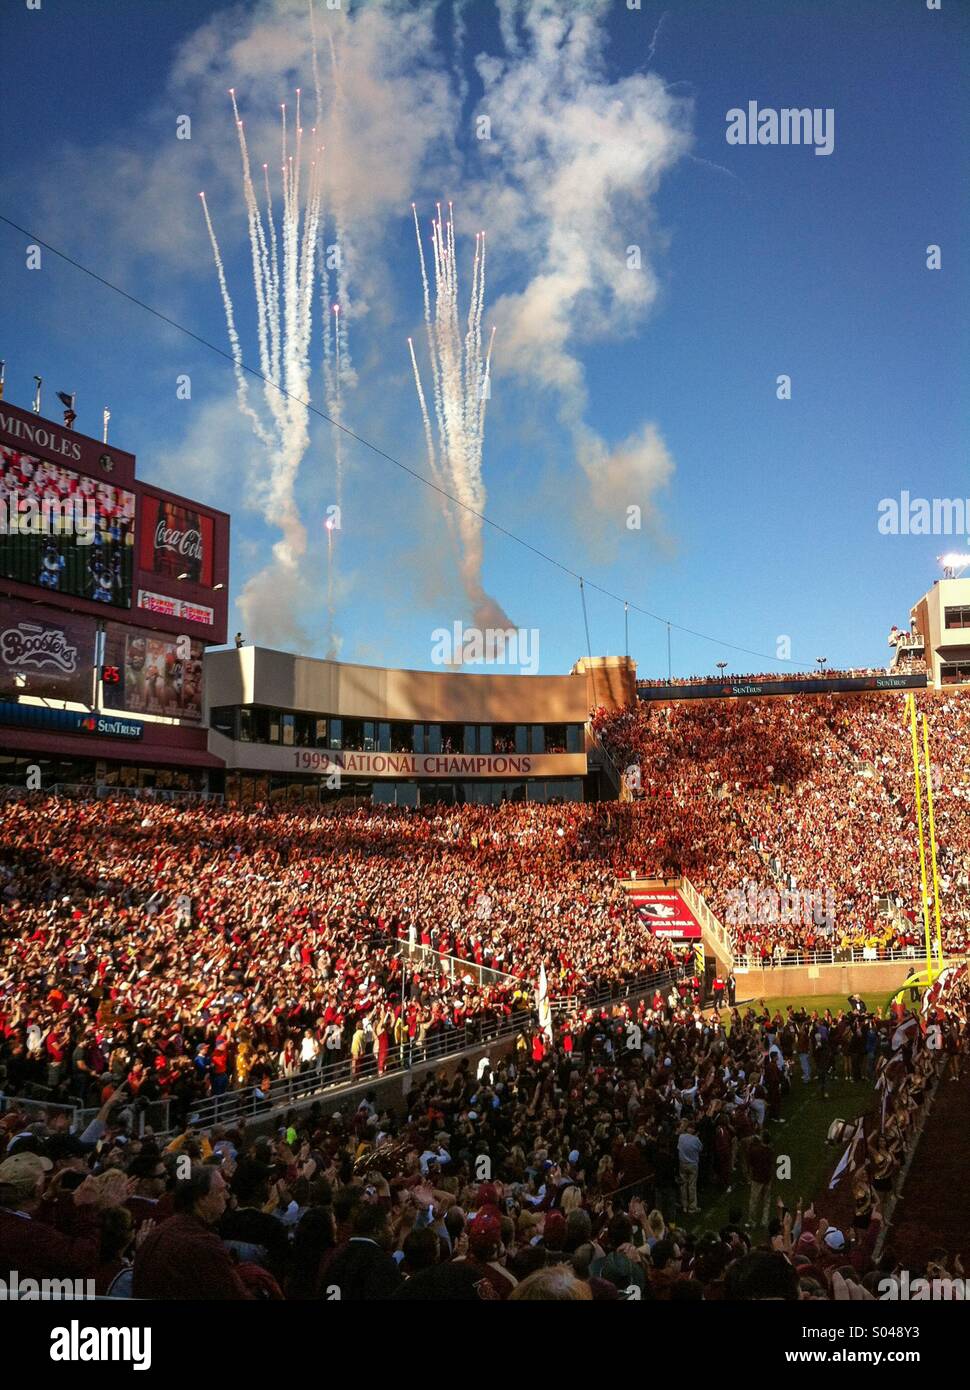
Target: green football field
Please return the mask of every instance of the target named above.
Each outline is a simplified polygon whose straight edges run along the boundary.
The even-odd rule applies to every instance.
[[[788,1156],[791,1178],[773,1184],[772,1206],[779,1195],[792,1210],[801,1197],[804,1205],[824,1193],[844,1146],[826,1144],[826,1137],[833,1119],[854,1120],[872,1105],[873,1097],[872,1084],[829,1079],[827,1098],[823,1099],[817,1081],[804,1086],[799,1075],[793,1080],[792,1093],[784,1100],[782,1114],[786,1123],[769,1125],[775,1157]],[[711,1186],[699,1194],[700,1214],[686,1219],[678,1212],[678,1223],[695,1232],[748,1220],[749,1186],[736,1168],[733,1189],[726,1194]],[[764,1228],[756,1228],[752,1235],[764,1237]],[[824,1196],[816,1208],[824,1215]]]
[[[854,1120],[871,1107],[874,1097],[871,1082],[854,1083],[830,1077],[827,1098],[822,1098],[817,1080],[804,1086],[798,1069],[793,1078],[791,1094],[783,1100],[782,1115],[785,1123],[769,1125],[774,1154],[790,1158],[791,1178],[773,1185],[772,1206],[779,1195],[792,1210],[800,1197],[805,1204],[819,1197],[818,1208],[823,1215],[825,1210],[824,1194],[844,1147],[825,1142],[829,1127],[835,1119]],[[733,1189],[726,1195],[710,1185],[699,1194],[700,1214],[685,1219],[678,1211],[678,1222],[694,1232],[715,1229],[735,1219],[748,1220],[749,1186],[736,1169]],[[784,1015],[788,1005],[822,1012],[829,1007],[834,1014],[847,1006],[847,996],[822,995],[784,998],[767,996],[764,1001],[771,1012],[778,1008]],[[760,1007],[760,999],[745,999],[740,991],[738,1008]],[[871,1010],[886,1003],[884,996],[863,997]],[[765,1230],[756,1228],[753,1235],[763,1237]],[[900,971],[900,983],[905,976],[907,966]]]

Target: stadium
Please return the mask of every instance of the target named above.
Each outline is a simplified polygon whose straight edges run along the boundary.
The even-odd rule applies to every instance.
[[[949,1068],[959,1088],[970,898],[970,814],[964,794],[969,704],[953,673],[968,652],[955,617],[970,609],[970,581],[941,580],[915,605],[909,634],[892,633],[888,668],[675,683],[638,678],[632,658],[583,658],[563,677],[368,668],[225,642],[229,518],[140,480],[133,457],[111,448],[113,485],[131,488],[130,531],[98,521],[101,542],[131,551],[110,617],[85,585],[75,535],[53,536],[76,581],[52,588],[21,534],[3,539],[3,1035],[5,1170],[15,1178],[52,1161],[70,1189],[103,1192],[114,1171],[132,1175],[135,1195],[117,1210],[103,1194],[87,1214],[119,1226],[113,1260],[73,1255],[58,1270],[112,1296],[181,1297],[122,1244],[153,1211],[184,1215],[175,1168],[186,1153],[202,1187],[220,1169],[233,1200],[217,1224],[225,1265],[180,1274],[197,1297],[313,1296],[311,1263],[342,1269],[340,1234],[393,1216],[403,1267],[347,1271],[359,1297],[385,1297],[446,1278],[429,1245],[436,1227],[499,1299],[568,1262],[600,1296],[669,1296],[676,1281],[723,1286],[759,1233],[775,1230],[770,1133],[803,1087],[820,1087],[797,1160],[807,1183],[791,1277],[810,1289],[847,1261],[872,1283],[891,1218],[908,1227],[906,1169],[925,1126],[945,1122],[929,1103]],[[94,489],[108,462],[103,446],[47,420],[22,451],[37,418],[4,401],[5,484],[11,493],[73,442],[75,468],[60,486]],[[512,1144],[485,1116],[497,1101],[609,1074],[628,1118],[593,1133],[582,1101]],[[845,1176],[830,1195],[824,1184],[829,1124],[846,1130]],[[934,760],[911,762],[906,734],[910,700]],[[722,1244],[693,1250],[690,1279],[676,1268],[716,1211]],[[665,1264],[624,1253],[639,1232],[668,1255]],[[404,1197],[417,1191],[436,1219],[417,1227]],[[84,1154],[107,1148],[97,1174],[83,1176]],[[370,1187],[390,1206],[347,1207]],[[936,1005],[910,1013],[930,980]],[[12,1268],[41,1270],[19,1247]],[[284,1218],[304,1210],[291,1243]]]
[[[99,1320],[163,1330],[166,1304],[637,1301],[689,1304],[690,1330],[708,1325],[747,1338],[774,1319],[740,1305],[772,1302],[791,1345],[844,1324],[893,1325],[887,1305],[961,1296],[970,1251],[970,562],[941,498],[927,501],[927,533],[855,474],[834,505],[847,451],[805,483],[817,432],[766,425],[751,472],[697,462],[694,403],[675,404],[683,482],[651,421],[609,430],[641,387],[595,359],[601,345],[641,329],[654,289],[620,290],[596,259],[613,214],[641,195],[623,181],[630,161],[649,186],[688,152],[672,89],[646,70],[622,77],[607,42],[539,0],[498,6],[479,36],[475,6],[454,6],[454,44],[502,42],[505,67],[441,56],[425,21],[392,6],[325,21],[322,5],[212,3],[212,33],[182,28],[171,80],[202,100],[215,75],[248,82],[258,103],[302,65],[313,75],[319,129],[306,87],[247,134],[242,88],[228,87],[230,147],[243,175],[212,156],[210,192],[192,203],[219,342],[37,237],[29,244],[144,327],[111,345],[171,367],[193,424],[174,426],[150,383],[117,444],[78,429],[77,392],[47,404],[26,360],[0,365],[0,1297],[98,1301]],[[506,146],[470,163],[465,192],[522,254],[497,299],[498,332],[486,323],[485,234],[439,202],[429,237],[414,203],[381,223],[369,202],[394,178],[383,91],[504,97]],[[142,255],[166,256],[162,224],[190,177],[164,157],[134,220]],[[398,361],[383,340],[403,226],[415,254]],[[525,209],[534,160],[561,199],[544,249]],[[557,152],[541,110],[521,109],[532,70],[583,159]],[[59,1328],[56,1359],[107,1359],[93,1328]],[[746,645],[786,604],[810,636]],[[253,150],[280,138],[282,200]],[[510,173],[510,113],[536,138]],[[767,460],[784,444],[804,470],[769,479]],[[876,538],[929,537],[915,552],[865,549]],[[576,190],[604,164],[607,189],[589,208]],[[486,401],[503,480],[485,468]],[[566,476],[544,454],[547,433],[577,466]],[[46,344],[29,287],[18,311]],[[803,515],[824,516],[821,540],[800,536]],[[74,341],[71,371],[101,368]],[[542,615],[540,629],[517,628],[505,612]],[[702,562],[679,562],[678,525]],[[634,153],[662,131],[655,166]]]

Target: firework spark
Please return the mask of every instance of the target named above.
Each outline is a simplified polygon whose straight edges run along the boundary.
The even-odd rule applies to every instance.
[[[482,519],[487,498],[482,476],[485,415],[490,391],[490,368],[494,328],[483,351],[482,323],[485,294],[485,232],[476,234],[469,305],[463,332],[460,320],[456,241],[453,209],[449,202],[446,219],[439,203],[431,231],[434,303],[416,210],[412,204],[422,285],[424,318],[430,367],[434,428],[412,339],[408,341],[431,475],[436,484],[456,500],[442,499],[442,506],[456,547],[463,584],[480,627],[509,626],[508,620],[482,586]]]
[[[309,446],[309,408],[314,305],[318,273],[322,300],[324,402],[337,426],[343,422],[343,385],[352,379],[346,312],[340,312],[347,300],[342,205],[336,197],[333,218],[336,235],[336,289],[341,303],[332,305],[325,243],[323,105],[312,0],[308,0],[317,124],[308,132],[303,125],[303,93],[296,89],[292,120],[285,103],[280,106],[280,182],[282,198],[274,201],[268,164],[262,165],[262,206],[255,187],[249,148],[234,89],[229,92],[238,138],[256,310],[256,330],[264,409],[258,410],[251,399],[234,309],[218,240],[204,193],[201,197],[224,309],[240,407],[267,453],[269,469],[258,498],[265,519],[283,533],[273,548],[274,563],[248,582],[241,601],[257,610],[260,598],[267,607],[287,586],[294,594],[303,578],[307,534],[296,499],[296,479]],[[327,526],[327,569],[328,655],[335,656],[339,643],[334,626],[334,532],[342,523]],[[344,462],[342,429],[334,430],[336,517],[341,518]],[[338,76],[337,52],[331,47],[336,87]]]

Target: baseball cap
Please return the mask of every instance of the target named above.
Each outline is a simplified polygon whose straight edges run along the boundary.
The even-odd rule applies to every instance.
[[[5,1159],[0,1165],[0,1184],[19,1185],[36,1182],[37,1178],[53,1169],[50,1159],[32,1152],[21,1152]]]
[[[46,1141],[46,1156],[55,1161],[63,1160],[75,1157],[86,1157],[91,1151],[90,1146],[83,1144],[78,1136],[68,1133],[67,1134],[53,1135]]]
[[[485,1208],[477,1213],[469,1225],[468,1232],[470,1249],[476,1254],[487,1255],[495,1245],[500,1244],[502,1231],[500,1214],[493,1208]]]
[[[24,1132],[19,1135],[15,1136],[8,1146],[8,1155],[11,1157],[22,1154],[30,1154],[41,1157],[47,1157],[48,1144],[46,1139],[30,1132]]]
[[[836,1228],[830,1228],[825,1233],[823,1239],[825,1245],[832,1251],[840,1251],[844,1249],[845,1245],[845,1238],[842,1232]]]

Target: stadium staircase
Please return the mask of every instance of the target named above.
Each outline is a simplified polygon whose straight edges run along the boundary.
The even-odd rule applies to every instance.
[[[603,742],[595,731],[591,721],[587,721],[585,726],[586,738],[587,765],[590,772],[600,771],[606,784],[619,801],[632,801],[634,797],[626,779]]]

